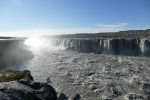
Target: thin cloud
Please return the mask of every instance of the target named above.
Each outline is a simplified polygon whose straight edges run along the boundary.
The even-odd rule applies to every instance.
[[[124,28],[128,27],[128,23],[118,23],[116,24],[97,24],[98,27],[105,28]]]
[[[77,28],[61,29],[38,29],[26,30],[11,32],[0,32],[0,35],[3,36],[16,36],[20,37],[24,36],[27,37],[34,36],[49,35],[53,35],[68,34],[83,33],[91,33],[106,32],[112,32],[121,31],[129,29],[128,24],[129,23],[120,23],[116,24],[97,24],[97,27],[93,28]]]

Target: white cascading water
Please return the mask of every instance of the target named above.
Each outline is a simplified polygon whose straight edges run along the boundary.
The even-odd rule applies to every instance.
[[[85,43],[83,39],[81,43],[81,39],[68,39],[52,38],[31,38],[27,39],[27,40],[25,44],[30,45],[28,46],[33,47],[30,49],[34,49],[34,51],[38,50],[45,48],[44,50],[60,50],[69,48],[70,50],[70,48],[74,50],[79,50],[81,46],[83,50],[83,47],[85,51],[86,46],[91,45],[91,51],[92,49],[102,51],[102,53],[113,53],[115,49],[114,46],[112,45],[120,45],[118,46],[120,51],[118,51],[123,53],[126,52],[126,53],[130,52],[130,53],[134,52],[138,52],[139,51],[134,51],[134,50],[138,50],[140,49],[141,54],[145,54],[149,49],[145,43],[145,41],[148,39],[124,39],[126,40],[119,39],[118,42],[120,43],[116,44],[113,43],[115,43],[113,39],[99,39],[99,45],[100,46],[94,46],[97,42],[98,40],[93,40],[95,39],[89,40],[85,40]],[[91,41],[92,44],[86,44],[86,41]],[[134,48],[137,47],[138,45],[139,49],[137,48],[138,49]],[[117,51],[119,49],[117,48],[116,48]],[[125,42],[122,42],[123,41]]]
[[[140,42],[140,48],[142,53],[146,52],[145,51],[145,39],[141,39]]]

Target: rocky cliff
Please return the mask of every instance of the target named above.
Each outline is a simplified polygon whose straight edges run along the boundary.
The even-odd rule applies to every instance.
[[[125,31],[110,33],[104,33],[86,34],[80,34],[66,35],[54,36],[50,42],[51,42],[51,45],[63,48],[77,51],[82,52],[89,52],[100,53],[117,54],[134,55],[150,55],[150,42],[149,38],[150,34],[150,30],[135,30],[133,31]]]
[[[24,70],[26,71],[21,71],[5,70],[1,70],[0,73],[0,100],[57,100],[57,96],[56,92],[52,86],[45,83],[41,83],[37,82],[34,81],[32,75],[31,77],[30,71]]]
[[[147,30],[130,30],[124,31],[114,32],[110,32],[96,33],[81,33],[73,34],[59,35],[54,36],[52,37],[59,38],[145,38],[150,37],[150,29],[145,29]]]
[[[134,55],[148,55],[150,54],[149,50],[150,52],[150,40],[148,39],[55,39],[53,40],[53,44],[54,46],[65,47],[63,48],[77,51],[82,52],[87,52],[102,53],[117,54]]]

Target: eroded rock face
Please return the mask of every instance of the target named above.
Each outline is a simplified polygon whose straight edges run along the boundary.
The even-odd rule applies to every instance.
[[[149,50],[150,52],[150,29],[146,29],[148,30],[134,30],[115,32],[97,33],[91,33],[93,34],[87,33],[70,34],[66,35],[60,35],[49,37],[44,37],[48,39],[46,42],[47,43],[53,47],[54,45],[54,48],[59,47],[57,48],[62,48],[74,50],[80,52],[84,52],[105,53],[114,54],[133,55],[150,55]]]
[[[8,81],[9,80],[7,76],[7,78],[6,82],[4,82],[5,80],[1,83],[0,84],[0,100],[57,100],[57,96],[56,92],[53,87],[45,83],[34,82],[32,77],[30,73],[28,72],[30,71],[25,71],[21,72],[17,71],[11,71],[11,73],[16,74],[17,72],[18,78],[17,76],[16,76],[12,78],[9,75],[10,81]],[[8,74],[8,71],[6,71],[6,74]],[[22,77],[18,76],[20,75],[22,75]],[[17,79],[15,78],[17,77]],[[10,74],[10,71],[9,72]],[[19,72],[19,75],[18,74]]]
[[[90,52],[96,53],[100,53],[98,54],[104,53],[111,54],[132,55],[140,55],[149,56],[150,54],[150,39],[148,38],[59,38],[49,39],[48,37],[47,43],[53,47],[56,48],[63,48],[80,52],[85,53],[92,53]],[[50,42],[48,41],[51,40]]]

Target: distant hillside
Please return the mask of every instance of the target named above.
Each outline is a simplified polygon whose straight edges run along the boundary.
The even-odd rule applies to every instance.
[[[7,41],[18,40],[22,41],[28,38],[24,37],[10,37],[0,36],[0,41]]]
[[[132,30],[124,31],[114,32],[110,32],[96,33],[78,33],[74,34],[60,35],[53,36],[53,37],[58,38],[149,38],[150,36],[150,29],[145,29],[147,30]]]

